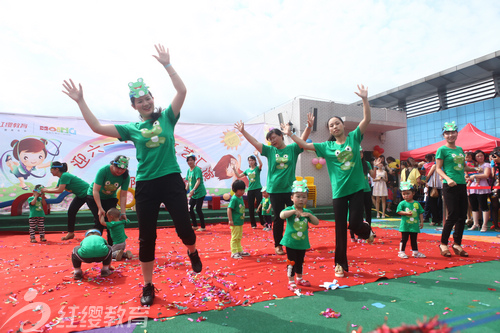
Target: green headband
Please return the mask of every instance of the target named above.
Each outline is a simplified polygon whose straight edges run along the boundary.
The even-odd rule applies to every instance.
[[[117,161],[113,161],[113,164],[117,167],[123,169],[127,169],[128,167],[130,157],[121,156]]]
[[[304,180],[300,181],[294,181],[292,187],[292,193],[303,192],[308,192],[307,181],[308,180]]]
[[[452,131],[458,131],[458,128],[454,121],[453,121],[450,123],[446,122],[443,127],[443,132]]]
[[[142,78],[138,78],[137,82],[129,82],[129,86],[130,90],[129,95],[131,97],[138,98],[149,94],[149,93],[148,89],[149,87],[145,85]]]
[[[409,182],[401,182],[400,185],[400,190],[403,191],[410,190],[410,191],[414,189],[413,185]]]

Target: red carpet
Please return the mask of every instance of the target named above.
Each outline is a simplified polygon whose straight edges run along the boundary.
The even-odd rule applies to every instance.
[[[112,263],[115,273],[108,278],[100,278],[100,264],[83,264],[84,280],[79,282],[73,280],[70,256],[73,247],[82,240],[83,232],[77,233],[76,239],[64,242],[60,241],[61,234],[47,234],[48,243],[30,243],[28,234],[2,235],[0,239],[1,256],[0,261],[3,303],[0,309],[0,332],[16,332],[24,320],[24,331],[38,326],[37,331],[69,332],[120,324],[131,318],[147,316],[161,320],[180,314],[204,311],[239,305],[249,305],[256,302],[294,295],[287,288],[287,279],[285,271],[286,256],[275,256],[271,233],[245,225],[242,245],[252,256],[239,260],[231,259],[229,251],[230,230],[226,224],[208,226],[207,231],[198,234],[198,246],[204,266],[202,274],[192,274],[186,249],[180,242],[172,228],[158,229],[157,260],[154,277],[155,286],[159,289],[154,305],[150,309],[140,308],[139,297],[141,290],[142,279],[139,261],[136,259]],[[470,258],[444,258],[438,254],[439,237],[423,234],[419,234],[419,250],[428,256],[422,259],[399,259],[397,255],[400,236],[398,231],[376,229],[378,237],[373,245],[349,243],[348,254],[350,269],[345,278],[339,279],[341,285],[356,285],[375,281],[382,278],[396,278],[445,268],[498,259],[500,255],[500,244],[475,241],[464,241],[464,248],[470,254]],[[320,226],[311,228],[310,236],[313,249],[307,252],[304,274],[314,287],[301,289],[306,294],[321,290],[320,283],[333,280],[334,222],[321,221]],[[137,256],[138,250],[136,229],[127,229],[129,249]],[[27,291],[31,288],[37,289],[38,293]],[[409,242],[406,253],[411,253]]]

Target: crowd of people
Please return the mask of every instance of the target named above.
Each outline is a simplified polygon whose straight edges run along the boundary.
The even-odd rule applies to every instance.
[[[233,165],[235,178],[248,178],[248,189],[244,181],[237,179],[232,184],[233,195],[227,209],[231,238],[231,258],[238,259],[251,254],[243,250],[242,242],[245,207],[243,195],[247,192],[251,228],[257,228],[256,210],[260,224],[266,229],[272,229],[275,255],[287,255],[288,289],[311,285],[303,277],[303,262],[309,245],[308,224],[318,225],[319,221],[307,207],[307,182],[296,180],[296,162],[304,149],[314,151],[325,159],[332,188],[332,203],[335,221],[335,237],[334,272],[336,277],[342,277],[350,270],[347,252],[348,230],[353,241],[364,240],[370,245],[377,236],[371,226],[372,199],[378,218],[384,218],[394,203],[397,213],[402,217],[400,230],[402,235],[398,257],[409,258],[405,253],[406,243],[410,238],[413,258],[425,258],[424,254],[418,251],[417,236],[425,221],[432,217],[432,223],[440,224],[442,220],[441,196],[448,207],[448,214],[443,227],[440,254],[449,258],[448,240],[452,231],[454,240],[452,249],[456,255],[469,256],[461,247],[469,200],[474,223],[470,228],[485,230],[490,216],[487,201],[490,196],[494,229],[498,227],[498,198],[496,192],[482,187],[491,186],[493,177],[499,184],[500,147],[490,155],[494,165],[492,169],[484,152],[476,151],[468,162],[463,150],[455,145],[458,129],[454,123],[446,123],[442,133],[447,142],[434,155],[428,155],[425,162],[419,165],[412,157],[401,163],[401,168],[394,167],[395,158],[380,156],[372,162],[366,161],[361,143],[371,120],[371,110],[368,101],[368,89],[359,84],[357,95],[363,101],[363,118],[354,130],[347,132],[342,117],[331,117],[327,124],[330,135],[324,142],[312,143],[307,140],[314,122],[314,115],[308,114],[306,128],[300,137],[293,132],[290,123],[271,130],[266,135],[269,145],[260,142],[246,131],[243,121],[236,122],[235,127],[256,150],[248,159],[249,168],[241,173]],[[137,217],[139,226],[139,257],[143,278],[141,305],[153,305],[156,289],[152,281],[156,247],[158,213],[162,203],[170,212],[177,234],[185,246],[194,272],[201,272],[203,267],[196,245],[196,231],[206,230],[202,206],[206,193],[200,168],[195,165],[196,157],[189,154],[186,159],[189,168],[184,182],[175,153],[174,130],[187,93],[186,87],[171,63],[169,51],[161,45],[156,45],[156,58],[170,78],[176,93],[168,109],[155,108],[154,97],[142,79],[129,83],[131,107],[139,113],[140,121],[123,125],[101,124],[91,111],[84,98],[82,86],[74,84],[72,80],[64,81],[64,93],[76,102],[88,126],[96,133],[134,143],[138,162],[135,193]],[[101,276],[111,275],[110,263],[112,259],[132,258],[132,253],[126,249],[125,227],[128,221],[124,204],[130,183],[128,157],[119,155],[108,165],[102,166],[91,185],[69,172],[66,163],[53,162],[50,171],[59,180],[55,188],[36,187],[30,202],[30,238],[36,242],[34,230],[38,225],[41,241],[45,241],[43,229],[43,193],[72,192],[75,196],[68,210],[68,232],[62,240],[74,239],[76,213],[86,202],[94,216],[94,228],[86,232],[84,240],[73,251],[74,279],[82,279],[81,262],[102,262]],[[260,175],[263,163],[259,156],[267,158],[268,172],[266,186],[262,186]],[[121,189],[121,211],[117,209],[117,189]],[[419,202],[425,191],[425,211]],[[284,135],[289,136],[293,143],[285,144]],[[481,188],[467,190],[467,186],[477,185]],[[102,236],[107,229],[107,242]]]

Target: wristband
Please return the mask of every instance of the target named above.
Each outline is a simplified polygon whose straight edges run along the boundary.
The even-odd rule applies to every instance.
[[[170,67],[171,66],[172,66],[170,63],[166,65],[163,66],[166,68]]]
[[[125,213],[121,213],[120,216],[125,215],[127,214]]]

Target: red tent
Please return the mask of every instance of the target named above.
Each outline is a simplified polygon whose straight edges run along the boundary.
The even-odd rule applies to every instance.
[[[470,123],[469,123],[459,132],[456,145],[460,147],[465,151],[474,151],[480,149],[487,153],[491,152],[496,147],[500,146],[500,139],[485,133],[481,131]],[[413,157],[416,161],[424,160],[425,155],[431,153],[436,153],[437,149],[445,144],[445,140],[423,147],[400,153],[400,161],[406,160],[409,157]]]

